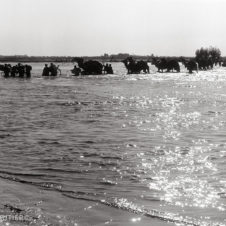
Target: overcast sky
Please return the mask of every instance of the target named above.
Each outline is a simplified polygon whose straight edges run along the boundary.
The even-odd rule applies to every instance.
[[[222,55],[226,55],[226,20],[225,16],[226,8],[226,0],[0,0],[1,11],[0,16],[0,26],[1,30],[0,41],[0,55],[22,54],[33,55],[59,55],[63,56],[86,55],[101,55],[105,53],[130,53],[146,55],[153,54],[158,55],[193,56],[197,48],[204,47],[215,46],[221,49]]]

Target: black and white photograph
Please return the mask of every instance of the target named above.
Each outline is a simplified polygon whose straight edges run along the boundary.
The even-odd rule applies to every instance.
[[[0,161],[0,226],[210,226],[226,226],[226,16],[226,0],[0,0]]]

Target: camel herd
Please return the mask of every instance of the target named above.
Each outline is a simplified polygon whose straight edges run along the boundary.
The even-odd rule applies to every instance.
[[[156,67],[159,73],[160,72],[180,72],[181,70],[181,66],[179,65],[183,64],[186,69],[187,69],[189,73],[191,73],[195,71],[198,72],[198,70],[206,70],[213,69],[213,65],[214,65],[213,61],[211,59],[205,60],[202,59],[200,60],[182,58],[176,59],[169,59],[161,57],[152,57],[150,61],[150,63]],[[76,61],[81,71],[83,71],[83,74],[96,75],[103,74],[105,70],[104,69],[105,66],[100,63],[100,62],[94,60],[90,60],[85,62],[82,58],[75,58],[74,61],[75,63]],[[122,62],[127,70],[127,74],[135,74],[146,73],[146,74],[150,73],[150,71],[149,66],[147,61],[139,60],[137,61],[132,58],[133,57],[129,57],[123,60],[122,61]],[[220,66],[220,62],[218,62],[219,64]]]
[[[180,65],[183,64],[190,74],[194,71],[198,72],[198,70],[206,70],[213,69],[214,64],[219,63],[220,66],[222,62],[214,62],[210,59],[204,60],[203,59],[199,60],[182,58],[173,59],[171,58],[155,57],[151,57],[150,63],[156,67],[158,71],[162,73],[165,72],[180,72]],[[81,75],[93,75],[110,74],[114,74],[111,64],[107,64],[105,65],[95,60],[90,60],[86,61],[82,58],[74,58],[72,62],[77,62],[78,68],[75,64],[74,69],[71,70],[72,74],[76,76]],[[134,60],[131,56],[121,61],[123,62],[128,74],[138,74],[143,73],[148,74],[150,73],[149,66],[147,61],[139,60]],[[30,76],[31,67],[27,65],[23,66],[24,65],[19,64],[13,67],[10,65],[6,64],[4,65],[0,65],[0,71],[3,71],[5,77],[9,77],[10,72],[13,75],[18,73],[19,77],[23,77],[23,74],[26,73]],[[14,68],[17,69],[14,74]],[[226,66],[226,65],[222,64],[222,66]]]

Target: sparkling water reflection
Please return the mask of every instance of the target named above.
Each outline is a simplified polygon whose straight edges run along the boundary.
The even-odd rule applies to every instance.
[[[189,75],[183,69],[181,73],[156,73],[156,69],[152,67],[151,75],[134,75],[128,76],[122,64],[116,63],[112,65],[117,74],[110,76],[71,77],[69,72],[73,65],[67,64],[61,65],[63,74],[60,78],[52,79],[40,78],[42,64],[33,64],[34,76],[31,80],[11,79],[0,78],[0,102],[1,106],[0,123],[0,177],[9,179],[56,191],[72,199],[83,199],[93,201],[95,206],[88,206],[86,210],[92,209],[98,204],[112,207],[139,214],[130,221],[139,224],[140,216],[153,217],[180,225],[226,225],[225,217],[226,211],[226,147],[225,143],[226,121],[226,72],[224,68],[216,68],[212,71]],[[114,224],[114,219],[110,217],[107,224]]]

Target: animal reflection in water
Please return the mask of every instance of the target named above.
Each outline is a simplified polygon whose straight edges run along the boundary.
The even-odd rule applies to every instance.
[[[2,71],[5,78],[12,77],[16,77],[25,78],[23,77],[30,78],[31,76],[32,66],[30,65],[22,65],[21,63],[17,63],[19,64],[13,66],[10,64],[8,64],[0,65],[0,71]]]

